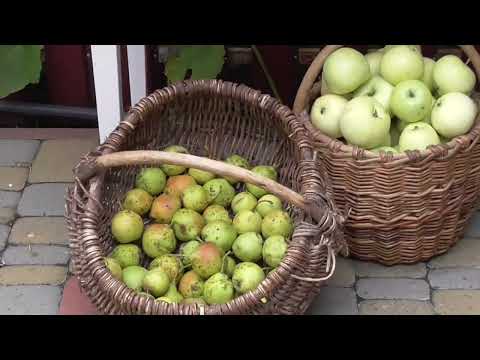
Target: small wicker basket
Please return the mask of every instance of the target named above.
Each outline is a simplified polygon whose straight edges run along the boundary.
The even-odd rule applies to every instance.
[[[227,314],[300,314],[304,313],[324,282],[334,272],[336,251],[343,245],[341,230],[343,219],[334,212],[333,203],[323,195],[326,188],[319,169],[312,158],[312,150],[303,128],[290,110],[271,97],[244,86],[222,81],[184,81],[157,91],[140,101],[99,148],[86,156],[75,168],[75,183],[67,193],[67,215],[74,273],[83,289],[100,312],[107,314],[206,315]],[[286,256],[276,271],[270,274],[255,291],[243,295],[224,305],[209,306],[168,304],[139,295],[114,278],[107,269],[102,258],[110,252],[114,245],[110,230],[111,217],[119,210],[123,194],[134,186],[135,176],[142,167],[163,162],[192,166],[214,172],[222,176],[228,175],[263,186],[283,199],[296,225]],[[247,170],[240,170],[224,163],[205,158],[220,159],[234,153],[244,156],[253,164],[267,164],[276,166],[279,171],[279,184],[260,177]],[[193,155],[174,154],[156,151],[172,144],[184,145]]]
[[[327,169],[329,187],[326,192],[334,199],[335,204],[346,216],[344,235],[351,255],[362,260],[378,262],[387,265],[414,263],[427,260],[446,251],[462,238],[467,223],[478,204],[480,188],[480,122],[478,117],[471,133],[456,138],[446,144],[432,146],[426,151],[408,151],[404,154],[396,155],[382,153],[378,154],[332,139],[314,128],[309,118],[309,112],[315,99],[320,96],[321,83],[318,79],[326,58],[343,45],[328,45],[318,54],[305,75],[296,95],[294,110],[307,130],[316,151],[319,169]],[[473,45],[459,45],[470,60],[480,79],[480,57]]]

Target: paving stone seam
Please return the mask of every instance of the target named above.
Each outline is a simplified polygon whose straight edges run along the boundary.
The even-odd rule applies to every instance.
[[[480,269],[480,267],[475,267],[455,266],[457,267],[440,268],[430,269],[427,274],[427,275],[431,272],[441,270],[441,271],[446,270],[460,270],[458,271],[476,269],[474,270]],[[433,305],[433,293],[434,291],[447,290],[445,291],[451,290],[468,291],[469,289],[462,289],[458,288],[459,289],[451,288],[453,289],[447,288],[449,289],[441,288],[434,288],[432,284],[427,280],[428,283],[431,290],[431,295],[432,303]],[[477,290],[475,289],[471,289],[469,290]]]
[[[5,251],[6,251],[9,246],[9,240],[12,230],[12,226],[9,226],[7,225],[9,228],[7,236],[5,240],[5,246],[3,250],[0,250],[0,267],[3,267],[4,265],[2,258],[3,260],[3,255]]]
[[[426,268],[425,280],[428,285],[429,289],[429,297],[428,302],[432,307],[434,314],[434,315],[438,315],[438,314],[433,303],[433,294],[434,290],[429,280],[429,273],[433,270],[427,266],[429,265],[427,265]]]
[[[429,275],[432,270],[433,269],[428,268],[428,266],[426,266],[426,271],[425,280],[427,283],[429,287],[429,303],[431,303],[433,310],[434,314],[437,315],[439,315],[438,314],[433,303],[433,291],[434,291],[431,284],[429,280]]]
[[[429,280],[429,276],[432,271],[441,269],[444,270],[463,270],[476,269],[480,268],[480,266],[451,266],[439,268],[434,268],[430,267],[428,263],[426,263],[426,271],[425,276],[421,278],[403,277],[387,277],[389,278],[373,276],[360,277],[356,272],[355,276],[355,280],[352,286],[346,288],[351,288],[355,292],[357,305],[358,314],[360,315],[360,308],[362,303],[372,299],[365,299],[360,296],[357,291],[357,284],[359,280],[364,279],[384,279],[389,280],[402,278],[403,279],[420,280],[424,280],[428,284],[429,290],[429,300],[419,300],[418,301],[422,301],[431,306],[433,314],[430,316],[440,316],[440,314],[435,306],[433,302],[433,296],[435,292],[442,289],[434,289],[431,284]],[[403,299],[391,299],[393,301],[399,301]],[[406,301],[417,301],[417,300],[412,300],[404,299]]]
[[[377,301],[375,302],[384,301],[402,301],[423,302],[429,305],[431,305],[433,313],[428,316],[434,316],[439,315],[435,308],[431,299],[429,300],[418,300],[398,299],[389,299],[391,300],[383,299],[376,300],[372,299],[368,299],[370,300],[362,300],[358,305],[359,310],[360,312],[360,307],[361,303],[369,301]],[[359,313],[359,315],[366,316],[368,315],[361,314]],[[388,316],[392,314],[384,314]]]
[[[358,295],[357,288],[357,284],[360,279],[361,279],[357,273],[355,270],[355,280],[353,285],[352,285],[354,293],[355,293],[357,306],[358,311],[358,315],[360,311],[360,304],[362,300],[362,298]]]
[[[22,168],[24,169],[28,168],[28,171],[26,179],[22,190],[17,190],[5,189],[1,191],[14,192],[21,192],[23,195],[23,190],[27,185],[29,177],[30,177],[31,169],[31,165],[27,166],[4,166],[0,165],[0,168]]]
[[[417,300],[420,301],[431,301],[432,297],[432,288],[429,282],[423,278],[417,278],[413,279],[401,277],[392,278],[390,277],[371,277],[367,279],[375,279],[388,280],[386,281],[399,279],[414,280],[422,280],[426,281],[427,284],[429,289],[429,300]],[[387,300],[389,299],[366,299],[361,297],[357,292],[357,282],[354,284],[355,286],[354,290],[357,294],[357,298],[361,300],[359,301],[374,300]],[[389,300],[413,300],[415,299],[405,299],[396,298],[392,299]],[[362,278],[365,279],[367,278]]]
[[[67,249],[70,249],[70,244],[24,244],[10,244],[8,247],[12,248],[21,247],[28,247],[32,246],[43,247],[47,248],[48,247],[59,247]],[[12,229],[10,229],[10,232],[8,237],[7,238],[7,242],[8,240],[12,231]],[[56,264],[47,264],[50,265],[58,265]],[[7,249],[7,245],[6,247],[5,245],[5,249]],[[64,266],[64,264],[63,264],[59,266]]]
[[[433,304],[433,292],[434,290],[431,285],[428,279],[429,272],[432,270],[426,266],[426,272],[425,277],[421,278],[398,277],[387,278],[383,277],[365,277],[359,278],[361,277],[356,276],[356,279],[354,291],[357,292],[357,290],[356,285],[358,280],[363,278],[363,279],[367,278],[372,279],[401,279],[422,280],[426,281],[427,284],[429,288],[429,299],[427,300],[412,300],[404,299],[402,300],[409,301],[424,301],[432,306],[433,311],[434,315],[438,315]],[[357,294],[357,296],[358,306],[360,310],[360,304],[365,301],[371,300],[373,299],[365,299],[361,297]],[[393,301],[398,301],[403,299],[390,299]],[[377,300],[375,301],[379,301],[381,300]]]
[[[454,266],[436,267],[434,268],[428,267],[428,271],[435,270],[444,270],[463,269],[480,269],[480,265],[464,266],[465,265],[461,266],[456,265],[458,266]]]
[[[26,244],[10,244],[9,246],[13,248],[14,247],[27,247],[31,246],[46,247],[53,247],[51,246],[57,247],[61,247],[70,249],[70,245],[69,244],[55,243],[42,243],[38,244],[34,243],[28,243]],[[11,229],[10,232],[11,234]]]
[[[384,279],[400,279],[419,280],[424,280],[425,278],[414,277],[404,276],[387,277],[377,276],[366,276],[362,277],[359,277],[359,279],[375,279],[379,278]]]
[[[39,155],[40,151],[41,148],[44,143],[43,139],[42,141],[41,139],[37,148],[37,150],[31,162],[30,168],[30,172],[31,172],[31,168],[33,164],[37,159],[38,155]],[[28,177],[27,180],[28,182]]]
[[[69,280],[69,278],[68,267],[67,270],[66,277],[64,282],[58,285],[53,285],[48,283],[28,284],[8,284],[0,285],[0,287],[22,286],[39,286],[37,285],[46,286],[52,286],[63,287],[65,283]],[[56,267],[65,268],[65,266],[63,265],[53,265],[47,264],[49,265],[7,265],[3,267],[30,267],[28,266],[37,267]]]
[[[65,219],[65,216],[60,216],[56,215],[50,216],[30,216],[32,215],[26,216],[19,216],[16,209],[15,210],[15,218],[12,220],[11,225],[12,223],[11,228],[13,228],[13,226],[18,220],[23,219],[29,219],[48,218],[57,218],[57,219],[61,218]],[[23,194],[23,189],[22,191],[22,196]],[[11,235],[10,233],[9,236]],[[18,205],[17,206],[18,208]]]
[[[72,181],[68,182],[63,181],[59,182],[53,182],[49,181],[51,182],[41,182],[29,183],[28,182],[28,186],[35,185],[49,185],[47,184],[54,185],[62,184],[69,185],[74,185],[74,182]],[[33,216],[29,216],[27,217],[31,217]],[[26,188],[27,186],[27,185],[25,186]],[[54,217],[59,217],[57,216],[56,216]],[[23,189],[22,192],[23,194]]]
[[[29,182],[33,164],[37,159],[41,148],[45,141],[41,140],[30,163],[17,163],[12,166],[15,167],[28,168],[28,172],[24,187],[20,192],[21,193],[20,200],[26,188],[31,185],[40,184],[58,184],[59,182]],[[10,247],[19,246],[29,246],[27,245],[18,245],[9,243],[13,227],[16,221],[21,218],[51,217],[58,218],[64,218],[64,216],[28,216],[22,217],[18,215],[18,203],[15,209],[15,216],[9,225],[9,230],[7,235],[4,249],[0,251],[0,262],[3,257],[4,252]],[[56,305],[59,310],[61,303],[65,286],[68,280],[73,274],[70,273],[70,266],[69,266],[71,259],[69,259],[66,265],[64,264],[48,264],[51,266],[59,266],[67,268],[67,280],[63,283],[59,285],[53,286],[59,288],[60,294],[58,301]],[[59,247],[69,248],[70,244],[55,244],[55,246],[61,246]],[[72,186],[73,182],[60,182],[66,184],[68,186]],[[46,244],[40,246],[51,246],[54,244]],[[5,285],[5,287],[16,286],[14,285]],[[0,267],[2,267],[3,263],[0,263]],[[24,285],[28,287],[32,285]]]

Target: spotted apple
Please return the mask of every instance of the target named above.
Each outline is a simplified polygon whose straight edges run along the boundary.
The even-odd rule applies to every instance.
[[[360,96],[349,101],[340,120],[340,128],[344,138],[350,144],[369,149],[382,146],[385,139],[390,130],[391,120],[390,115],[378,101],[371,97],[367,96]]]
[[[391,107],[392,111],[399,119],[409,123],[420,121],[424,119],[428,115],[431,110],[432,96],[426,85],[419,80],[407,80],[398,84],[394,90],[391,99]]]
[[[313,126],[325,134],[333,138],[338,138],[342,136],[340,129],[339,121],[348,102],[346,99],[339,95],[329,94],[330,95],[325,95],[317,99],[312,106],[311,115],[311,119]]]
[[[440,144],[440,139],[437,133],[431,125],[421,122],[416,122],[418,123],[413,123],[406,126],[401,135],[399,141],[399,151],[404,152],[408,150],[412,151],[417,150],[421,151],[427,149],[431,145],[435,145]]]
[[[374,98],[381,104],[382,104],[385,110],[390,112],[390,104],[391,98],[394,88],[392,85],[379,76],[373,76],[370,80],[354,92],[354,97],[363,96],[369,96]]]

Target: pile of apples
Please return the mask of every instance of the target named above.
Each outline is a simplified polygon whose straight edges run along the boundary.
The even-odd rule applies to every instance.
[[[420,45],[388,45],[383,48],[365,55],[352,48],[340,48],[328,56],[323,67],[321,95],[314,103],[311,110],[311,121],[316,128],[328,136],[374,152],[389,152],[396,154],[407,151],[424,150],[430,146],[445,143],[456,137],[467,134],[473,127],[478,110],[477,103],[470,97],[476,85],[476,78],[473,70],[458,57],[453,55],[445,55],[437,61],[423,56]]]
[[[113,216],[111,223],[111,233],[117,244],[113,250],[104,260],[107,268],[113,276],[141,295],[168,303],[197,304],[224,304],[243,294],[255,290],[268,274],[278,267],[285,256],[290,238],[294,230],[294,222],[284,208],[280,198],[253,184],[243,183],[229,177],[222,178],[211,172],[169,164],[164,164],[159,167],[144,168],[136,175],[135,186],[123,195],[122,209]],[[276,181],[279,175],[274,167],[265,165],[253,166],[244,158],[233,153],[224,160],[228,164],[247,169],[263,177]],[[172,145],[162,151],[188,154],[188,149],[178,145]]]

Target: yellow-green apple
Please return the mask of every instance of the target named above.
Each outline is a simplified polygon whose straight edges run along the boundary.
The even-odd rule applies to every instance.
[[[430,91],[433,91],[434,87],[433,80],[433,70],[435,65],[435,61],[433,59],[426,57],[424,57],[424,71],[422,79],[422,82],[427,86]]]
[[[370,67],[370,71],[372,76],[379,75],[380,71],[380,67],[381,61],[383,57],[383,52],[377,51],[373,52],[371,52],[365,55],[365,57]]]
[[[401,120],[411,123],[423,120],[428,115],[431,110],[432,96],[425,84],[418,80],[407,80],[398,84],[393,91],[391,98],[390,104],[393,114]]]
[[[349,144],[358,146],[367,149],[371,149],[382,145],[386,137],[390,130],[391,120],[390,115],[378,101],[371,97],[365,96],[360,96],[349,101],[340,120],[340,129],[343,136]]]
[[[402,46],[407,46],[411,49],[415,51],[416,51],[421,54],[422,52],[421,45],[404,45]],[[394,47],[399,46],[401,45],[387,45],[382,49],[384,52],[389,50]]]
[[[399,141],[399,151],[402,152],[409,150],[412,151],[417,150],[421,151],[427,149],[428,146],[440,144],[440,139],[436,131],[428,124],[422,122],[418,122],[407,125],[401,134]]]
[[[371,75],[369,65],[363,54],[356,50],[351,48],[340,48],[327,57],[324,66],[323,72],[326,83],[326,85],[331,92],[338,95],[344,95],[354,91],[363,84],[370,79]]]
[[[439,95],[444,95],[451,92],[460,92],[469,95],[475,87],[476,79],[474,72],[465,64],[464,64],[460,58],[454,55],[446,55],[437,61],[433,70],[433,77],[435,84],[438,88]]]
[[[333,94],[325,95],[317,99],[312,106],[311,115],[311,119],[314,126],[315,127],[325,134],[333,138],[338,138],[342,136],[339,123],[341,117],[348,102],[344,97]]]
[[[382,78],[379,76],[373,76],[370,80],[354,92],[354,97],[363,96],[369,96],[375,98],[384,107],[386,111],[390,112],[390,102],[394,87]]]
[[[468,133],[473,125],[478,111],[477,106],[473,100],[465,94],[458,92],[453,92],[440,97],[435,103],[431,116],[432,125],[441,136],[450,139]]]
[[[414,48],[404,45],[399,45],[391,48],[385,52],[381,62],[380,71],[381,76],[387,81],[393,85],[396,85],[403,81],[410,80],[417,80],[422,78],[424,70],[424,61],[422,55]]]

